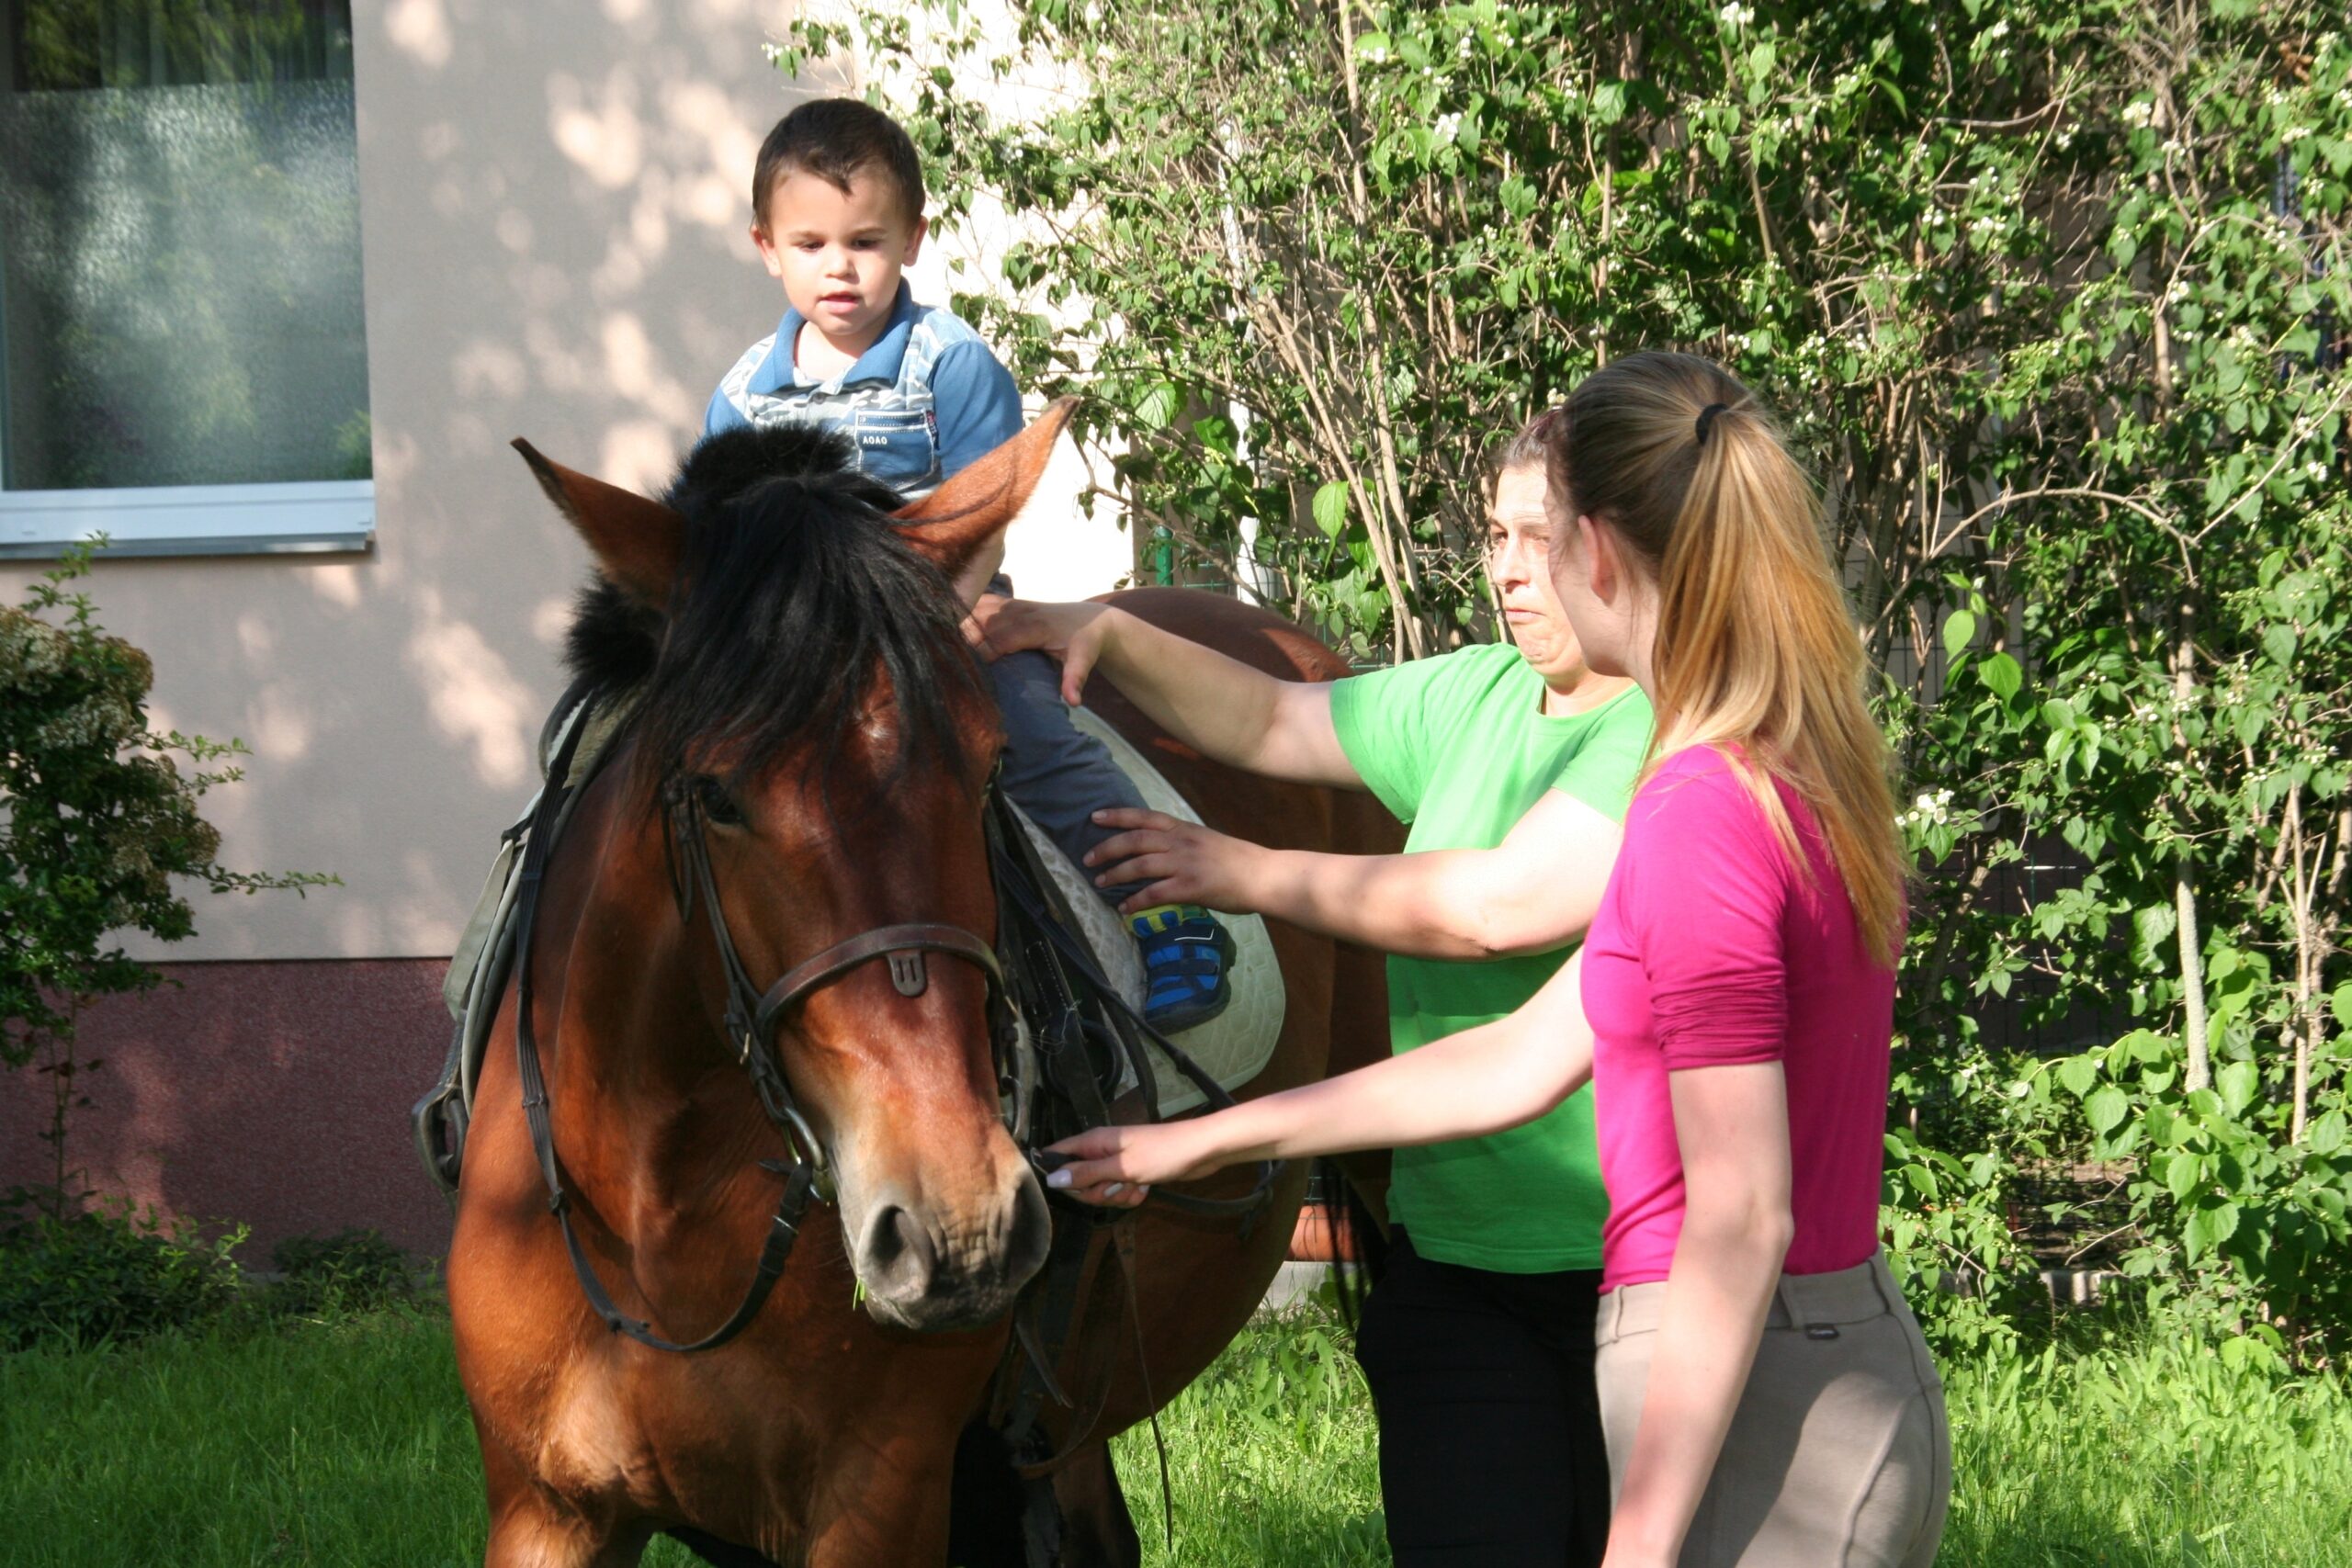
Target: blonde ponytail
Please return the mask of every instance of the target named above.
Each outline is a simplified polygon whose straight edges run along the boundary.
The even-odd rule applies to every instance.
[[[1652,662],[1658,717],[1650,762],[1696,745],[1736,748],[1757,798],[1801,870],[1808,866],[1771,779],[1786,783],[1815,815],[1870,950],[1891,964],[1899,948],[1906,895],[1885,745],[1864,700],[1869,664],[1823,535],[1816,494],[1770,419],[1746,388],[1716,365],[1692,355],[1649,352],[1619,360],[1585,380],[1569,398],[1551,453],[1553,484],[1571,513],[1604,521],[1643,558],[1657,583],[1658,613]]]

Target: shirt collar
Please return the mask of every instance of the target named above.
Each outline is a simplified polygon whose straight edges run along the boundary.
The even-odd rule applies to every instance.
[[[901,279],[886,330],[848,369],[833,379],[808,385],[829,393],[846,385],[870,381],[897,382],[918,312],[908,283]],[[788,307],[779,324],[771,350],[750,381],[747,390],[768,395],[802,387],[794,364],[795,346],[806,319],[797,310]]]

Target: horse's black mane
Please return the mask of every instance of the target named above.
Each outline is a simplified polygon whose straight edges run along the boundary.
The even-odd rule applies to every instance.
[[[899,734],[899,765],[962,763],[953,699],[977,687],[977,668],[957,629],[959,612],[945,576],[910,548],[887,522],[898,497],[855,470],[846,437],[811,426],[728,431],[705,439],[687,456],[663,500],[687,520],[686,543],[666,615],[654,613],[598,576],[582,592],[567,642],[568,667],[610,692],[641,686],[636,726],[639,764],[649,783],[672,776],[718,750],[736,778],[755,774],[794,746],[811,747],[810,760],[823,768],[837,756],[879,669],[890,694]]]

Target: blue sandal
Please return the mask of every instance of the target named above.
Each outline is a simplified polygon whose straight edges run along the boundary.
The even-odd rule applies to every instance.
[[[1231,936],[1213,913],[1196,905],[1161,905],[1136,913],[1128,920],[1145,963],[1147,984],[1145,1021],[1163,1034],[1172,1034],[1204,1024],[1225,1011],[1232,998],[1227,972],[1236,953]]]

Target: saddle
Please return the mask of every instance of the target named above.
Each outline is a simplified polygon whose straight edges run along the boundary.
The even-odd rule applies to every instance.
[[[991,991],[1007,1015],[998,1032],[1007,1130],[1042,1174],[1056,1162],[1043,1147],[1090,1127],[1158,1120],[1203,1104],[1231,1105],[1230,1090],[1261,1072],[1280,1036],[1284,997],[1270,938],[1258,916],[1234,918],[1236,998],[1225,1015],[1173,1043],[1144,1022],[1142,964],[1125,931],[1075,867],[992,784],[987,816],[1000,930],[991,964]],[[1133,1293],[1133,1210],[1094,1210],[1047,1190],[1054,1230],[1046,1261],[1013,1308],[1013,1333],[986,1409],[1025,1486],[1024,1531],[1032,1562],[1051,1562],[1059,1548],[1050,1476],[1092,1436],[1107,1404],[1116,1351],[1105,1348],[1089,1367],[1066,1367],[1068,1349],[1098,1312],[1125,1310],[1142,1359],[1140,1324]],[[635,711],[633,695],[573,687],[551,711],[539,739],[543,789],[508,830],[444,984],[455,1027],[441,1075],[412,1111],[417,1148],[427,1173],[455,1199],[482,1055],[528,938],[539,869]],[[769,1111],[800,1154],[749,1293],[723,1330],[692,1345],[673,1345],[616,1310],[580,1254],[543,1127],[546,1101],[535,1047],[525,1030],[518,1043],[534,1137],[583,1292],[610,1327],[659,1349],[694,1351],[721,1344],[750,1323],[785,1266],[803,1205],[825,1195],[822,1163],[765,1051],[744,1050],[744,1065]],[[1265,1164],[1248,1196],[1220,1201],[1155,1188],[1152,1204],[1236,1223],[1246,1236],[1270,1201],[1280,1164]],[[1104,741],[1154,808],[1197,822],[1190,806],[1125,739],[1081,708],[1075,719]],[[1047,1443],[1042,1418],[1048,1403],[1070,1412],[1058,1451]]]

